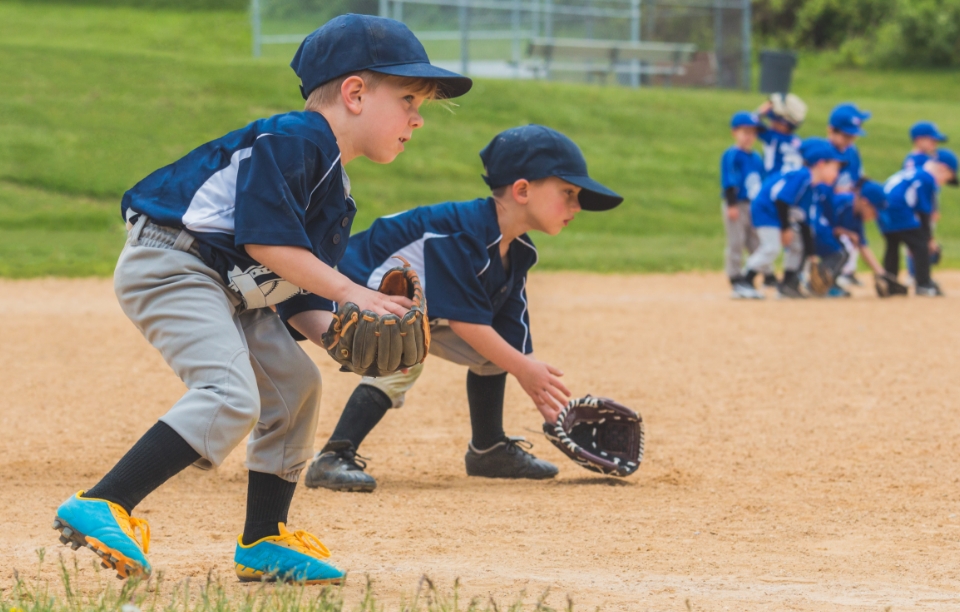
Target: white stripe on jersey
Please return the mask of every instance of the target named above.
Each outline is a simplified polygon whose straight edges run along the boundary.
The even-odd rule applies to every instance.
[[[526,354],[526,349],[529,336],[529,328],[524,318],[526,316],[528,307],[526,296],[526,286],[527,278],[524,276],[523,285],[520,293],[523,304],[523,310],[520,316],[520,320],[524,328],[524,337],[521,349],[521,353]]]
[[[372,272],[367,282],[368,288],[377,290],[383,277],[387,271],[403,264],[393,256],[402,256],[409,262],[411,267],[417,272],[420,278],[422,289],[426,290],[427,281],[424,264],[424,248],[426,239],[447,237],[448,235],[425,232],[421,238],[406,245],[394,253]]]
[[[228,166],[210,176],[194,195],[182,219],[184,226],[189,230],[202,233],[219,232],[233,234],[235,226],[236,185],[240,161],[250,157],[252,153],[252,146],[234,151]]]

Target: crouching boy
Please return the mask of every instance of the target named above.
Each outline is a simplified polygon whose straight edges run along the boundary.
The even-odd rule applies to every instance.
[[[602,211],[617,207],[623,198],[590,178],[581,152],[569,138],[544,126],[530,125],[499,133],[480,153],[492,196],[470,201],[427,206],[376,220],[369,229],[352,237],[341,271],[354,281],[375,288],[386,270],[396,265],[395,254],[405,257],[422,277],[432,325],[430,354],[467,367],[466,385],[472,432],[465,459],[468,476],[540,479],[556,476],[556,467],[533,456],[523,438],[505,436],[503,426],[504,392],[508,373],[515,377],[545,420],[552,423],[570,395],[557,368],[534,358],[526,287],[528,270],[537,262],[537,252],[527,232],[536,231],[557,236],[581,210]],[[331,437],[308,468],[306,486],[345,491],[372,491],[377,485],[355,453],[362,442],[391,407],[400,408],[424,367],[420,364],[404,372],[378,378],[364,378],[349,399]]]

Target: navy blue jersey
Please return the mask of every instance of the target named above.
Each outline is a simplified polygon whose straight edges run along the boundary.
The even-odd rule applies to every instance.
[[[837,180],[835,184],[835,189],[839,191],[853,191],[863,176],[863,171],[861,159],[858,150],[853,144],[842,152],[843,160],[846,164],[841,167]]]
[[[775,173],[787,173],[803,167],[803,160],[800,151],[802,139],[794,134],[783,134],[770,129],[761,129],[757,135],[763,144],[765,172],[769,175]]]
[[[155,171],[123,195],[122,213],[129,222],[136,214],[145,214],[160,225],[185,229],[198,240],[201,258],[221,275],[228,286],[243,297],[247,308],[263,307],[290,301],[317,309],[333,309],[330,301],[307,293],[285,281],[247,255],[243,245],[254,244],[302,247],[309,250],[323,262],[334,267],[344,254],[356,208],[349,194],[349,182],[340,162],[340,151],[327,121],[315,112],[291,112],[260,120],[203,145],[172,164]]]
[[[370,228],[351,237],[347,253],[338,269],[354,282],[376,289],[386,271],[401,264],[393,255],[402,255],[421,276],[430,317],[492,326],[510,345],[525,354],[532,353],[526,285],[528,271],[537,261],[537,250],[526,233],[511,242],[508,253],[509,270],[505,269],[500,254],[501,235],[498,223],[495,201],[490,197],[476,200],[419,207],[409,211],[377,219]]]
[[[836,202],[833,187],[826,185],[818,185],[812,189],[812,195],[808,214],[809,224],[813,232],[816,254],[822,257],[844,250],[843,246],[835,234],[834,229],[838,226]]]
[[[760,190],[764,173],[763,159],[754,151],[744,151],[735,146],[731,146],[725,152],[721,160],[721,195],[730,187],[737,188],[737,201],[751,201],[756,197]]]
[[[922,169],[910,171],[903,170],[890,177],[884,185],[884,191],[888,205],[878,213],[878,223],[884,233],[921,228],[920,213],[930,215],[934,209],[934,205],[939,189],[933,176]]]
[[[758,195],[753,201],[751,205],[752,222],[755,227],[781,227],[775,202],[780,199],[792,207],[801,210],[805,218],[812,199],[811,186],[811,177],[809,169],[804,167],[798,170],[782,174],[776,174],[769,176],[764,182]]]

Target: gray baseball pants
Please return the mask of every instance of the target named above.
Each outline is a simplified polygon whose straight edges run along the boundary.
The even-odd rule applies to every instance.
[[[248,436],[246,466],[249,470],[276,475],[294,483],[311,457],[321,391],[319,369],[293,339],[276,313],[269,309],[243,310],[241,301],[197,255],[195,240],[188,232],[147,224],[145,215],[132,228],[115,270],[115,291],[124,312],[187,386],[187,393],[160,419],[176,431],[202,458],[194,465],[206,469],[220,465],[229,453]]]
[[[756,230],[752,225],[750,203],[746,201],[740,201],[735,205],[739,212],[738,220],[734,221],[730,220],[727,213],[728,207],[726,202],[722,201],[721,205],[723,221],[727,239],[725,251],[725,269],[729,279],[734,279],[740,276],[744,263],[743,251],[746,251],[749,255],[754,253],[759,245],[759,241]],[[772,266],[758,271],[765,274],[772,271]]]
[[[444,320],[431,321],[431,339],[429,354],[469,368],[473,373],[482,376],[490,376],[504,373],[503,369],[488,360],[478,353],[462,339],[456,335]],[[360,384],[372,386],[382,391],[391,399],[393,408],[400,408],[404,403],[406,393],[413,387],[423,370],[423,363],[383,377],[363,377]]]
[[[756,228],[757,235],[759,240],[759,245],[747,260],[744,273],[749,271],[762,272],[766,269],[771,269],[782,248],[781,239],[781,228],[765,226]],[[783,266],[785,271],[799,271],[803,260],[803,243],[798,226],[792,226],[793,236],[791,243],[784,248],[784,257]]]

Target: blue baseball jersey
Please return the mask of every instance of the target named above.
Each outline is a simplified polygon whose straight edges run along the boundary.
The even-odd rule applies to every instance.
[[[528,271],[538,260],[537,250],[528,236],[523,234],[510,243],[508,253],[509,269],[505,269],[500,253],[501,234],[497,219],[496,204],[492,197],[472,201],[445,203],[422,207],[378,219],[366,230],[351,237],[347,252],[338,269],[356,283],[376,289],[386,271],[400,264],[395,255],[403,256],[419,274],[424,290],[430,317],[491,326],[513,347],[525,354],[532,352],[526,284]]]
[[[801,169],[782,174],[775,174],[770,176],[765,180],[757,197],[752,201],[751,208],[752,222],[755,227],[781,227],[775,202],[780,199],[792,207],[801,210],[805,218],[812,199],[811,186],[811,177],[809,169],[802,167]]]
[[[812,189],[812,195],[808,214],[809,224],[813,233],[816,252],[821,257],[844,250],[844,247],[833,231],[838,226],[836,202],[833,187],[826,185],[818,185]]]
[[[752,201],[758,194],[762,185],[764,172],[763,159],[754,151],[744,151],[735,146],[731,146],[724,153],[721,160],[721,194],[731,187],[737,188],[737,201]]]
[[[855,194],[851,193],[844,193],[833,195],[833,204],[836,226],[856,233],[859,239],[860,245],[866,245],[868,244],[865,232],[865,227],[862,217],[855,212],[854,207]]]
[[[224,283],[244,299],[247,309],[276,305],[281,312],[286,308],[333,310],[333,302],[300,290],[248,256],[243,246],[250,244],[293,246],[308,249],[323,262],[334,267],[344,255],[357,206],[349,195],[349,181],[340,162],[340,151],[327,121],[315,112],[292,112],[259,120],[203,145],[172,164],[155,171],[123,195],[122,214],[128,222],[143,213],[159,225],[185,229],[198,240],[201,258],[222,276]]]
[[[920,152],[910,152],[904,160],[902,168],[904,170],[913,170],[922,169],[925,163],[931,159],[927,154]]]
[[[763,144],[764,156],[764,167],[767,174],[780,173],[784,174],[799,169],[803,167],[803,160],[800,151],[802,139],[794,134],[783,134],[770,129],[761,129],[757,135]]]
[[[841,169],[834,187],[837,191],[853,191],[863,175],[862,163],[858,149],[853,144],[842,152],[843,160],[845,164]]]
[[[890,177],[884,185],[884,191],[888,205],[878,213],[878,223],[881,229],[885,233],[921,228],[920,213],[929,214],[933,212],[937,195],[939,189],[933,176],[924,170],[903,170]]]

